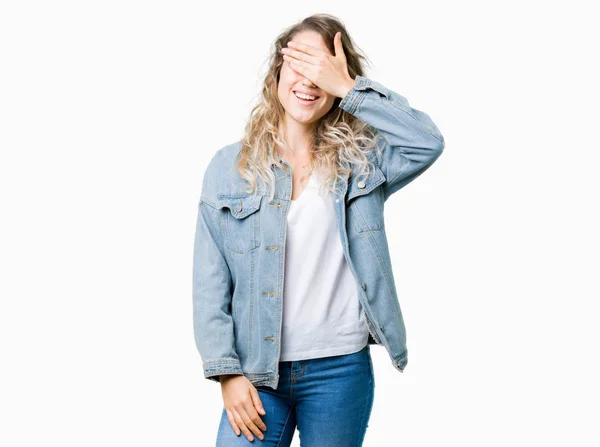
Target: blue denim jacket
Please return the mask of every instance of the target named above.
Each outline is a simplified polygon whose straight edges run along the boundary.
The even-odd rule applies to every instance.
[[[260,181],[258,194],[246,194],[244,181],[237,175],[233,164],[241,146],[240,141],[220,148],[212,158],[204,174],[199,204],[194,246],[193,267],[193,322],[195,341],[202,360],[205,378],[216,381],[224,374],[244,374],[255,386],[264,385],[277,389],[279,381],[278,365],[280,356],[286,227],[292,189],[291,166],[284,161],[285,170],[272,165],[277,180],[274,200],[269,201],[269,192]],[[379,133],[382,151],[372,153],[373,171],[365,178],[356,172],[347,175],[347,182],[332,195],[344,255],[356,281],[360,301],[370,333],[368,343],[384,345],[395,368],[402,373],[408,362],[405,326],[396,291],[384,223],[384,203],[391,195],[421,175],[443,153],[444,137],[427,114],[411,107],[403,96],[368,78],[357,75],[353,87],[338,106],[375,128]]]

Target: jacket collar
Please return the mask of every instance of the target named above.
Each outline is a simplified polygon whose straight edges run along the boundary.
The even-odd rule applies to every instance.
[[[347,195],[346,200],[350,200],[354,198],[368,193],[378,186],[385,182],[385,177],[383,173],[377,165],[373,163],[372,169],[368,176],[360,175],[357,171],[353,171],[350,173],[343,174],[342,189],[338,185],[337,194],[338,196]],[[285,162],[278,152],[275,153],[275,158],[281,162]],[[271,167],[276,166],[275,161],[271,161]]]

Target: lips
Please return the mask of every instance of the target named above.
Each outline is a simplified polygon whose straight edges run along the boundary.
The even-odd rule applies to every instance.
[[[321,97],[317,95],[312,93],[300,90],[294,90],[293,93],[300,93],[305,95],[312,96],[316,98],[315,101]]]
[[[302,99],[294,95],[295,98],[298,103],[301,107],[311,107],[318,103],[318,98],[314,100],[308,100]]]

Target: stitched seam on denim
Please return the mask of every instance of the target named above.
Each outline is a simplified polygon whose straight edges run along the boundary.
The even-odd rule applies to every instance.
[[[407,355],[408,349],[405,349],[402,354],[395,359],[394,358],[394,362],[403,361],[407,359]]]
[[[418,121],[416,117],[408,110],[399,104],[396,103],[392,97],[392,95],[390,95],[390,98],[387,102],[392,105],[396,108],[404,112],[410,116],[416,121]]]
[[[353,89],[352,94],[348,99],[347,111],[352,114],[354,111],[354,110],[353,106],[357,95],[358,95],[358,91],[354,90]]]
[[[365,98],[368,94],[367,90],[363,90],[365,91],[361,91],[361,95],[358,96],[355,102],[354,111],[355,112],[357,111],[359,107],[365,99]],[[377,90],[371,90],[377,93],[378,96],[379,94],[379,92],[375,91]]]
[[[215,359],[213,360],[208,360],[203,363],[208,364],[222,364],[237,363],[240,361],[236,359]]]
[[[224,231],[225,235],[226,246],[228,250],[239,255],[245,255],[256,250],[260,247],[260,243],[257,246],[256,239],[254,236],[250,239],[250,248],[245,251],[246,247],[238,248],[232,246],[231,237],[234,232],[229,230],[230,223],[235,222],[235,220],[233,221],[230,219],[236,219],[231,213],[227,213],[226,216],[227,229]],[[251,233],[255,235],[255,222],[258,215],[251,213],[243,218],[245,225],[251,228]]]
[[[291,405],[289,411],[289,412],[283,427],[280,438],[277,444],[277,447],[279,447],[280,444],[283,438],[283,435],[287,426],[293,407]]]
[[[293,362],[290,362],[290,387],[289,398],[290,402],[293,402],[293,395],[294,383],[295,383],[293,375]]]
[[[368,406],[367,404],[365,404],[363,414],[361,419],[361,423],[360,427],[361,427],[362,434],[363,435],[356,438],[356,445],[357,447],[361,447],[364,441],[364,438],[366,434],[366,425],[367,411],[369,406],[371,403],[370,402]],[[370,390],[372,387],[372,382],[370,364],[369,366],[369,382]]]
[[[252,344],[253,340],[252,333],[252,324],[253,320],[254,306],[256,296],[254,293],[254,271],[256,262],[255,257],[257,256],[256,252],[251,251],[249,255],[251,259],[250,272],[250,295],[251,293],[250,302],[250,306],[248,320],[248,329],[249,329],[247,341],[248,342],[247,349],[248,355],[248,359],[252,359]]]
[[[361,233],[364,231],[361,227],[359,223],[357,225],[356,219],[352,219],[352,223],[351,221],[352,226],[355,230],[357,233]],[[347,208],[348,209],[352,209],[352,212],[357,212],[355,211],[357,207],[355,206],[354,202],[351,202]],[[362,220],[362,215],[361,218]]]
[[[367,94],[366,90],[360,90],[356,91],[356,94],[353,100],[351,106],[351,110],[353,114],[355,113],[358,107],[358,105],[361,101],[361,97],[362,99]]]
[[[384,135],[378,132],[379,135],[383,140],[388,147],[383,149],[382,152],[386,149],[391,150],[397,150],[401,156],[410,161],[410,159],[400,150],[397,148],[403,148],[403,146],[397,145],[392,145]],[[399,173],[391,180],[387,180],[386,185],[394,182],[408,167],[409,163],[407,163],[403,170]],[[388,110],[385,111],[393,118],[395,116]]]
[[[441,138],[437,135],[429,130],[426,126],[422,125],[420,121],[412,114],[408,111],[398,105],[394,102],[392,97],[392,101],[386,101],[397,109],[402,111],[408,115],[412,118],[418,123],[421,124],[421,127],[426,130],[428,134],[432,136],[441,142],[443,142]]]
[[[368,223],[365,218],[363,213],[360,211],[358,205],[357,207],[355,203],[350,204],[354,205],[354,209],[360,217],[362,222],[364,223],[366,229],[361,229],[360,232],[379,231],[384,225],[384,218],[385,217],[381,216],[381,226],[377,228],[368,228]]]
[[[372,247],[377,259],[378,263],[385,278],[388,286],[388,290],[391,292],[393,289],[388,275],[387,274],[387,270],[385,267],[385,263],[382,258],[376,243],[374,239],[373,232],[370,231],[366,232],[362,232],[369,238]],[[376,328],[381,331],[381,338],[385,345],[389,348],[389,343],[386,336],[380,328]],[[378,321],[377,323],[378,327],[380,324]],[[399,304],[396,299],[397,304]]]
[[[390,179],[387,183],[388,187],[392,184],[408,169],[409,163],[407,163],[405,167],[391,180]],[[391,150],[394,150],[394,147],[391,147]]]
[[[391,180],[387,182],[387,183],[388,188],[390,184],[392,184],[408,169],[409,163],[407,163],[405,167]],[[431,161],[429,162],[421,165],[421,169],[427,165],[431,166],[433,164]],[[402,155],[406,158],[410,161],[410,159],[404,155]],[[393,149],[394,151],[394,147],[390,147]],[[402,146],[398,146],[396,147],[400,147]]]
[[[370,79],[366,78],[368,77],[357,75],[355,79],[355,83],[357,88],[359,87],[366,86],[370,80]]]
[[[348,201],[350,201],[358,197],[366,195],[370,193],[379,186],[384,183],[385,183],[385,176],[383,176],[383,181],[379,183],[376,182],[378,181],[374,181],[369,187],[362,190],[360,190],[355,194],[351,196],[349,194]]]
[[[372,126],[377,132],[386,145],[392,148],[399,147],[403,147],[401,146],[395,146],[391,145],[387,138],[379,131],[376,127]],[[382,107],[382,109],[393,119],[397,118],[393,115],[395,114],[386,107]],[[382,100],[381,101],[382,103],[386,103],[388,101]]]
[[[356,90],[353,90],[353,94],[352,95],[349,99],[348,112],[352,114],[355,112],[355,108],[354,106],[356,102],[357,97],[364,92]]]
[[[278,268],[278,278],[277,282],[278,286],[278,291],[283,290],[284,268],[285,259],[283,255],[284,249],[278,251],[278,255],[280,260]],[[277,356],[275,363],[276,376],[280,375],[279,365],[278,360],[281,355],[281,333],[282,321],[280,321],[280,326],[281,327],[277,328],[279,337],[277,349]],[[283,224],[280,227],[279,239],[284,241],[283,244],[284,244],[282,248],[285,248],[286,242],[285,231],[287,225]],[[283,304],[281,299],[278,300],[279,305],[277,309],[276,309],[279,313],[279,317],[283,320]],[[287,211],[280,210],[283,212],[283,221],[287,213]],[[291,205],[288,203],[283,205],[288,207]],[[278,386],[280,382],[280,378],[279,376],[277,385]]]
[[[338,107],[342,108],[342,110],[349,112],[347,113],[352,113],[351,107],[357,93],[357,90],[353,87],[348,93],[342,100],[338,106]]]
[[[389,292],[393,289],[392,284],[390,280],[390,278],[387,274],[386,268],[377,245],[375,242],[373,234],[370,233],[372,232],[367,232],[369,236],[370,241],[379,262],[380,267],[384,274],[388,287]]]
[[[385,100],[381,99],[381,103],[389,104],[395,108],[405,113],[418,123],[421,124],[421,122],[412,114],[394,102],[391,91],[388,98],[391,98]],[[363,97],[356,98],[352,105],[352,112],[356,111],[366,95],[366,90],[361,91],[362,95],[359,95]],[[421,125],[422,127],[427,133],[443,143],[443,140],[437,135],[429,130],[426,126]],[[379,90],[371,89],[379,94],[380,94]],[[393,114],[389,113],[393,116]]]
[[[216,202],[213,202],[205,196],[201,196],[199,206],[202,202],[203,203],[210,206],[215,209],[217,209]]]
[[[379,171],[379,177],[383,177],[384,182],[385,180],[385,176],[379,168],[378,163],[377,163],[369,159],[369,169],[366,175],[363,179],[364,182],[370,181],[369,187],[358,191],[365,194],[366,194],[380,184],[374,185],[380,180],[379,178],[372,180],[378,175],[377,171]],[[351,184],[358,178],[360,174],[354,172],[354,169],[349,177]]]

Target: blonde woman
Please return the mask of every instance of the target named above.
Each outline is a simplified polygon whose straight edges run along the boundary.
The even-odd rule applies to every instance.
[[[364,58],[339,19],[318,13],[290,27],[276,39],[259,103],[253,109],[242,140],[218,149],[204,173],[194,245],[193,292],[195,340],[203,361],[204,377],[220,383],[224,403],[216,446],[289,446],[297,427],[303,447],[359,446],[363,443],[373,404],[375,380],[370,351],[372,344],[385,348],[395,369],[402,373],[408,360],[404,322],[395,287],[382,214],[386,200],[429,168],[444,150],[444,138],[428,115],[411,107],[403,96],[364,75]]]

